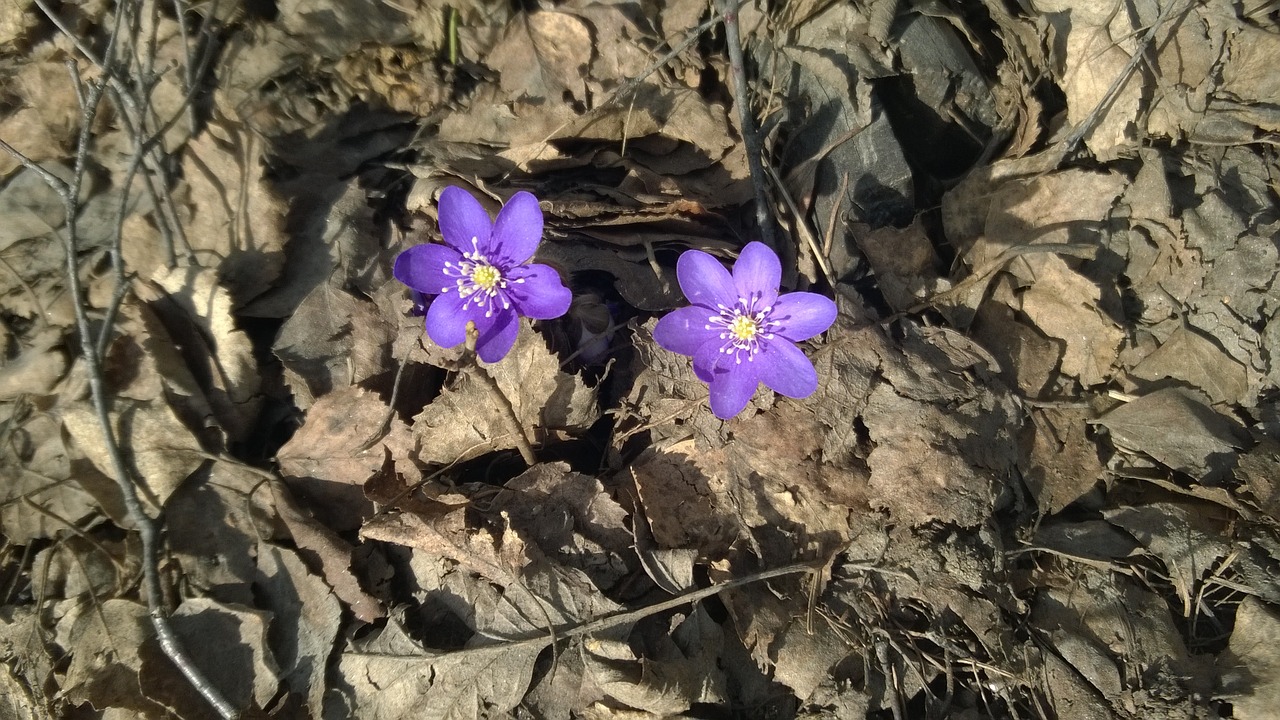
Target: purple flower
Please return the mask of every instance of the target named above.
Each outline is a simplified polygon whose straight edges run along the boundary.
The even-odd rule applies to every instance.
[[[441,347],[452,347],[464,342],[468,320],[474,322],[479,333],[476,348],[479,358],[488,363],[499,361],[509,352],[517,337],[520,316],[545,320],[563,316],[570,306],[571,294],[554,268],[541,264],[527,264],[542,238],[543,215],[533,194],[518,191],[504,206],[494,222],[478,201],[459,187],[447,187],[440,196],[438,213],[441,233],[446,245],[427,244],[410,247],[396,258],[393,276],[413,290],[435,298],[426,311],[425,326],[428,336]]]
[[[689,250],[682,254],[677,265],[677,276],[682,290],[693,305],[678,309],[661,318],[654,331],[654,340],[663,348],[693,358],[693,367],[698,377],[709,384],[711,408],[717,417],[728,420],[740,412],[752,398],[760,382],[780,394],[794,398],[805,398],[817,389],[817,374],[811,362],[795,344],[827,330],[836,318],[837,308],[833,300],[813,293],[799,292],[778,296],[781,268],[777,255],[761,242],[750,242],[743,250],[730,275],[716,259],[703,251]]]

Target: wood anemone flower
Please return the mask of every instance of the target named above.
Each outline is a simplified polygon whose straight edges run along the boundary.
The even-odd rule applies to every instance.
[[[814,293],[798,292],[778,296],[781,268],[777,255],[761,242],[751,242],[743,250],[731,274],[712,256],[702,251],[690,250],[682,254],[677,263],[677,275],[681,289],[693,305],[675,310],[659,320],[653,338],[664,349],[692,357],[694,372],[709,385],[711,410],[717,417],[727,420],[741,412],[761,384],[787,397],[804,398],[817,389],[817,374],[811,362],[795,344],[827,330],[836,319],[837,307],[831,299]]]
[[[465,341],[467,322],[474,322],[479,334],[476,347],[478,358],[490,364],[505,357],[517,338],[520,316],[546,321],[566,314],[572,298],[556,270],[544,264],[528,264],[542,238],[543,217],[536,198],[526,191],[516,192],[504,206],[494,222],[476,199],[459,187],[447,187],[441,194],[439,204],[439,224],[445,245],[423,244],[407,249],[396,258],[393,274],[402,283],[425,296],[435,296],[426,312],[425,326],[428,337],[442,347],[453,347]]]

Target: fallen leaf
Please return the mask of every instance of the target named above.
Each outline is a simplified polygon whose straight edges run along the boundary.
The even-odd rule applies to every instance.
[[[1170,378],[1184,381],[1195,388],[1204,391],[1214,404],[1235,404],[1243,402],[1248,386],[1248,379],[1245,367],[1233,358],[1227,355],[1213,342],[1190,327],[1184,325],[1179,327],[1168,339],[1129,372],[1133,377],[1154,381]]]
[[[1241,445],[1234,422],[1210,408],[1189,391],[1177,388],[1166,388],[1121,405],[1096,420],[1108,429],[1118,445],[1131,451],[1143,453],[1174,470],[1185,473],[1202,482],[1211,482],[1228,471],[1235,461],[1236,449]]]
[[[1265,720],[1272,717],[1280,700],[1280,617],[1274,607],[1246,594],[1239,606],[1228,647],[1219,657],[1218,665],[1224,669],[1217,695],[1231,701],[1234,715],[1241,720]]]
[[[265,608],[273,614],[267,638],[273,656],[281,669],[281,678],[292,690],[305,698],[312,717],[322,717],[327,689],[326,675],[328,664],[342,620],[342,611],[338,599],[320,578],[310,573],[296,553],[286,548],[259,542],[257,550],[257,570],[255,584]]]
[[[390,409],[373,393],[352,385],[322,396],[309,410],[304,424],[276,454],[286,483],[299,499],[314,509],[325,524],[340,532],[359,527],[363,519],[373,514],[372,504],[364,497],[364,483],[382,468],[384,460],[383,443]],[[391,417],[390,424],[400,423],[399,418]]]
[[[568,13],[553,11],[536,11],[517,15],[508,25],[506,34],[485,58],[485,62],[499,73],[501,86],[514,100],[524,97],[540,98],[547,102],[584,101],[586,97],[583,76],[593,54],[593,45],[590,31],[581,19]]]

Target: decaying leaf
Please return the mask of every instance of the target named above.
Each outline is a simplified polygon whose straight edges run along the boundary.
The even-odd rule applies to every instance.
[[[349,530],[358,527],[363,519],[372,514],[372,506],[364,497],[363,484],[383,466],[386,432],[398,426],[398,418],[388,418],[389,409],[374,393],[352,386],[325,395],[312,406],[304,424],[277,454],[286,483],[302,501],[312,507],[327,525],[339,530]]]
[[[1236,450],[1241,444],[1235,423],[1207,406],[1191,392],[1176,387],[1157,391],[1122,405],[1099,418],[1097,422],[1109,430],[1120,447],[1146,454],[1174,470],[1186,473],[1199,480],[1207,482],[1222,476],[1234,463]]]

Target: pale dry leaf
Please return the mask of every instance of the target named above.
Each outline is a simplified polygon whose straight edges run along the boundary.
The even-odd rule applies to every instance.
[[[179,564],[189,585],[204,595],[221,601],[253,606],[255,598],[251,585],[255,576],[254,550],[261,539],[285,535],[267,489],[262,487],[263,478],[227,461],[210,465],[206,477],[185,484],[174,493],[167,504],[165,517],[170,551]]]
[[[1194,612],[1194,606],[1198,601],[1201,584],[1233,549],[1231,543],[1223,536],[1221,523],[1214,521],[1206,506],[1187,503],[1159,502],[1120,508],[1102,512],[1107,521],[1125,530],[1143,547],[1162,561],[1167,569],[1169,579],[1183,606],[1185,617]]]
[[[16,98],[7,98],[6,107],[18,108],[0,120],[0,136],[33,161],[38,162],[69,157],[81,116],[75,85],[80,79],[69,72],[55,43],[45,42],[29,52],[28,61],[19,65],[14,76],[5,75],[6,94],[15,94]],[[8,7],[0,15],[0,34],[6,29],[14,30],[15,19],[40,14]],[[6,177],[21,165],[9,153],[0,153],[0,177]]]
[[[509,402],[526,434],[553,431],[579,432],[588,428],[600,417],[597,388],[588,388],[581,377],[564,371],[558,358],[549,350],[543,337],[522,321],[518,338],[511,352],[498,363],[473,372],[489,372],[504,396],[495,397],[488,383],[469,375],[461,376],[455,386],[446,388],[413,419],[412,431],[419,445],[419,460],[432,464],[448,464],[480,448],[499,449],[516,447],[515,432],[499,403]]]
[[[787,624],[778,635],[771,649],[774,658],[774,676],[777,681],[787,685],[802,702],[809,701],[819,687],[826,681],[836,665],[854,652],[846,637],[836,630],[825,617],[817,617],[811,623],[806,619],[796,618]]]
[[[83,606],[83,610],[71,612],[61,618],[59,623],[75,641],[61,687],[61,695],[78,704],[88,702],[99,708],[113,707],[131,711],[141,718],[163,718],[168,716],[164,708],[144,695],[139,683],[143,663],[140,653],[143,645],[153,634],[146,607],[129,600],[108,598],[92,606]],[[170,666],[158,669],[159,674],[181,683]]]
[[[368,479],[382,468],[384,461],[384,423],[388,414],[388,407],[376,394],[353,385],[330,393],[320,398],[309,410],[304,424],[276,454],[286,483],[297,496],[316,511],[320,519],[336,531],[356,529],[363,519],[373,514],[372,504],[365,499],[363,486]],[[391,417],[391,424],[401,422],[398,417]]]
[[[56,544],[39,552],[35,557],[32,567],[41,569],[38,575],[32,577],[32,586],[36,597],[52,600],[72,598],[90,598],[113,597],[123,594],[132,577],[139,572],[140,545],[137,537],[131,535],[120,541],[104,538],[68,537]]]
[[[373,303],[356,297],[326,282],[316,286],[289,317],[277,336],[272,350],[285,366],[285,379],[293,392],[295,404],[305,411],[319,398],[338,388],[359,383],[385,371],[389,365],[388,350],[396,331]]]
[[[286,204],[264,175],[265,146],[256,135],[228,124],[202,134],[189,143],[183,156],[183,176],[186,181],[185,206],[185,232],[196,262],[217,271],[220,285],[228,289],[233,307],[240,308],[273,285],[282,270],[284,259]],[[153,268],[135,268],[146,277]]]
[[[1087,146],[1101,161],[1113,160],[1138,139],[1137,122],[1139,112],[1144,106],[1141,72],[1132,72],[1125,78],[1133,54],[1138,51],[1138,39],[1145,28],[1140,26],[1141,21],[1127,12],[1111,12],[1107,6],[1087,0],[1035,0],[1032,4],[1050,23],[1062,55],[1054,59],[1060,65],[1061,85],[1067,100],[1067,120],[1074,127],[1079,127],[1094,110],[1101,107],[1101,115],[1085,138]],[[1120,91],[1108,102],[1104,102],[1113,84],[1120,81]],[[1149,11],[1156,4],[1148,0],[1137,4]],[[1143,20],[1155,20],[1153,15]]]
[[[429,717],[445,720],[479,720],[509,711],[517,705],[527,690],[535,659],[541,648],[534,646],[512,646],[492,645],[459,654],[440,653],[425,648],[408,636],[399,621],[392,621],[379,633],[357,642],[349,649],[341,653],[334,672],[340,680],[339,689],[345,694],[348,706],[372,717],[389,720]]]
[[[352,545],[328,527],[318,522],[300,508],[286,487],[281,484],[272,486],[278,512],[298,548],[299,553],[313,569],[317,570],[338,597],[351,611],[358,620],[367,623],[372,623],[383,617],[384,612],[379,601],[362,588],[352,569],[353,557]]]
[[[30,545],[33,540],[52,537],[66,529],[65,522],[80,523],[100,512],[95,495],[83,486],[92,481],[88,473],[79,473],[72,449],[67,447],[58,418],[48,414],[10,413],[15,409],[13,405],[3,405],[4,423],[11,424],[6,441],[10,450],[0,454],[0,507],[0,524],[6,537],[15,544]]]
[[[1106,236],[1100,231],[1130,181],[1119,173],[1071,169],[1049,173],[1040,172],[1032,157],[1024,160],[1003,160],[976,171],[945,195],[943,201],[943,219],[949,240],[960,247],[969,266],[976,269],[986,266],[1011,248],[1032,244],[1097,242]],[[1035,280],[1034,262],[1044,254],[1022,256],[1009,265],[1010,271],[1025,281]]]
[[[649,649],[648,657],[637,657],[623,643],[603,642],[595,638],[585,646],[585,673],[608,699],[652,716],[669,717],[685,713],[696,703],[720,704],[726,700],[727,681],[717,662],[723,641],[721,626],[710,618],[700,604],[688,617],[672,619],[674,626],[670,637],[660,636],[653,640],[659,647]]]
[[[219,426],[233,443],[243,440],[256,424],[261,399],[258,394],[261,381],[252,344],[246,333],[238,329],[232,313],[233,303],[230,294],[218,278],[219,270],[188,267],[163,270],[154,276],[153,283],[136,286],[138,293],[160,320],[169,341],[185,362]]]
[[[138,482],[140,499],[154,511],[163,508],[167,500],[189,475],[205,462],[204,449],[164,401],[144,402],[122,400],[113,403],[109,413],[114,437],[126,466],[134,476],[125,480]],[[77,446],[102,474],[113,478],[116,470],[107,449],[97,414],[83,403],[60,410],[65,427]]]
[[[522,550],[523,543],[506,546],[488,530],[467,527],[465,509],[443,508],[430,516],[418,513],[398,512],[381,513],[365,523],[360,532],[363,538],[411,547],[432,556],[448,559],[477,574],[499,585],[513,584],[517,573],[528,562]]]
[[[47,395],[66,371],[68,365],[67,356],[60,346],[63,340],[60,331],[46,331],[32,338],[29,345],[17,357],[7,361],[0,360],[0,401],[12,401],[23,395]]]
[[[33,604],[27,605],[10,604],[0,611],[0,655],[6,658],[5,673],[20,680],[24,694],[30,694],[46,708],[52,703],[51,695],[57,691],[59,686],[53,676],[53,661],[58,652],[43,628],[49,617]],[[48,720],[48,713],[37,716],[41,720]],[[65,672],[65,668],[60,667],[60,672]]]
[[[305,697],[313,718],[323,717],[324,700],[327,690],[326,675],[328,663],[342,620],[342,610],[338,599],[320,578],[312,574],[293,550],[259,542],[257,549],[257,573],[255,583],[262,605],[273,614],[267,637],[273,656],[280,667],[282,680],[296,693]]]
[[[1086,433],[1086,420],[1090,418],[1090,413],[1082,408],[1032,408],[1030,415],[1034,433],[1030,453],[1030,467],[1026,470],[1025,479],[1040,512],[1046,515],[1055,515],[1090,491],[1104,477],[1104,467],[1099,459],[1096,444]]]
[[[508,516],[513,529],[559,565],[576,568],[587,574],[598,587],[611,588],[631,572],[623,558],[629,555],[634,538],[628,526],[628,513],[607,492],[599,479],[573,472],[564,463],[540,463],[505,484],[507,492],[500,496],[501,507]]]
[[[1117,407],[1096,420],[1108,429],[1118,446],[1133,452],[1144,453],[1173,470],[1185,473],[1200,481],[1211,481],[1223,475],[1234,462],[1237,450],[1242,445],[1235,422],[1214,411],[1191,391],[1167,387]]]
[[[242,713],[253,708],[266,708],[276,693],[280,682],[279,669],[266,641],[271,614],[265,611],[231,604],[225,604],[206,598],[186,598],[170,616],[170,623],[193,663],[233,707]],[[171,661],[153,637],[139,649],[140,660],[139,677],[144,694],[183,717],[203,717],[209,710],[208,701],[183,678],[177,677]]]
[[[501,88],[512,98],[540,98],[551,104],[586,100],[584,75],[593,54],[592,36],[586,24],[577,16],[563,12],[543,10],[519,14],[509,23],[504,37],[485,58],[486,63],[499,73]]]
[[[1273,717],[1280,702],[1280,614],[1275,608],[1254,597],[1246,595],[1238,608],[1228,647],[1220,656],[1218,665],[1224,669],[1217,695],[1231,701],[1235,718],[1242,720],[1267,720]]]
[[[1129,372],[1131,376],[1151,381],[1158,381],[1168,378],[1184,381],[1193,387],[1204,391],[1214,404],[1237,404],[1242,402],[1248,389],[1248,378],[1245,366],[1225,353],[1213,342],[1189,326],[1181,326],[1163,343]]]
[[[1095,282],[1073,270],[1057,255],[1040,255],[1034,284],[1021,295],[1020,308],[1042,333],[1062,341],[1061,359],[1059,369],[1061,373],[1078,379],[1083,386],[1091,387],[1110,379],[1124,336],[1122,329],[1097,306],[1102,292]]]

